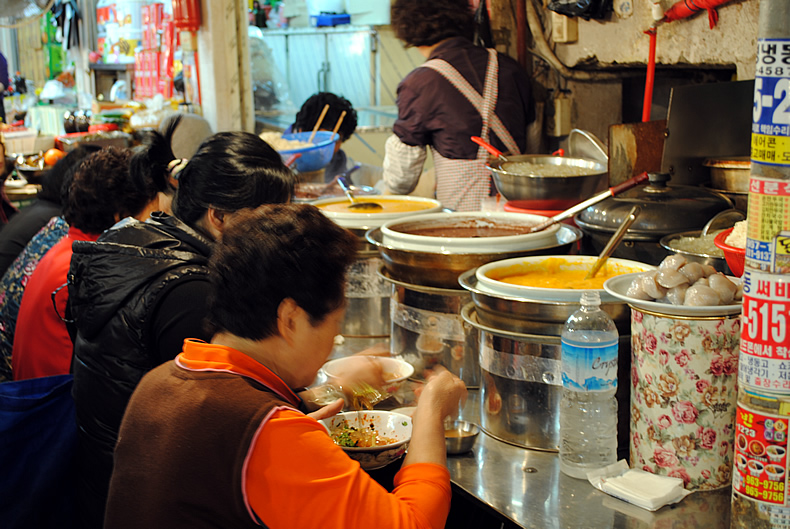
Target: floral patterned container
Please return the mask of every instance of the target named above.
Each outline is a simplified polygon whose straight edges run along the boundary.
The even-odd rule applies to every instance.
[[[738,351],[740,331],[740,314],[694,318],[660,314],[637,309],[632,306],[632,348],[630,462],[632,468],[639,468],[656,474],[682,478],[687,490],[712,490],[730,486],[732,477],[734,426],[736,412]]]

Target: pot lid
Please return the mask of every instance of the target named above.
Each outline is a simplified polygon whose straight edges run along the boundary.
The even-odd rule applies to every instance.
[[[580,226],[610,232],[614,232],[635,204],[641,206],[641,213],[628,231],[627,239],[634,236],[654,235],[656,236],[703,228],[706,222],[719,212],[733,207],[732,202],[724,195],[703,187],[679,185],[673,186],[668,185],[669,175],[665,173],[650,173],[648,185],[637,187],[593,205],[576,215],[575,219]]]
[[[606,146],[592,133],[578,129],[572,129],[569,134],[568,139],[568,153],[570,157],[589,159],[599,162],[606,166],[608,165],[608,151]]]

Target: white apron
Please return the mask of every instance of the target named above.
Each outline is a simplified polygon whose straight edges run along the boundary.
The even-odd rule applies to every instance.
[[[482,200],[489,196],[491,183],[490,171],[485,168],[488,153],[483,147],[479,147],[476,160],[447,159],[441,155],[431,146],[435,167],[437,186],[436,196],[445,208],[457,211],[480,211]],[[496,50],[488,49],[489,56],[482,97],[457,70],[444,60],[432,59],[421,65],[436,71],[444,77],[469,100],[482,117],[482,129],[479,136],[489,142],[489,128],[493,131],[511,153],[519,153],[518,146],[494,112],[498,94],[498,62]]]

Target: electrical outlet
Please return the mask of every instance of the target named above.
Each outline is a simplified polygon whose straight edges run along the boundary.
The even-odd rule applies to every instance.
[[[571,118],[572,98],[563,94],[553,98],[551,101],[552,108],[547,123],[547,135],[557,137],[567,136],[571,130]]]
[[[551,11],[551,17],[552,29],[551,38],[554,43],[570,43],[578,41],[578,20],[574,17],[570,17]]]

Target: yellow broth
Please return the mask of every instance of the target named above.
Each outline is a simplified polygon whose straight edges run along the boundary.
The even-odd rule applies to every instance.
[[[374,211],[363,209],[349,209],[351,203],[347,201],[342,201],[318,205],[319,208],[325,211],[340,213],[404,213],[430,209],[434,207],[434,203],[418,201],[413,201],[372,197],[358,197],[357,202],[372,202],[381,205],[383,209]]]
[[[549,258],[539,262],[498,270],[493,270],[487,273],[489,278],[510,284],[537,288],[558,289],[603,289],[603,284],[607,279],[623,274],[643,271],[636,268],[607,262],[592,279],[584,279],[595,261],[590,259],[589,263],[580,263],[558,258]]]

